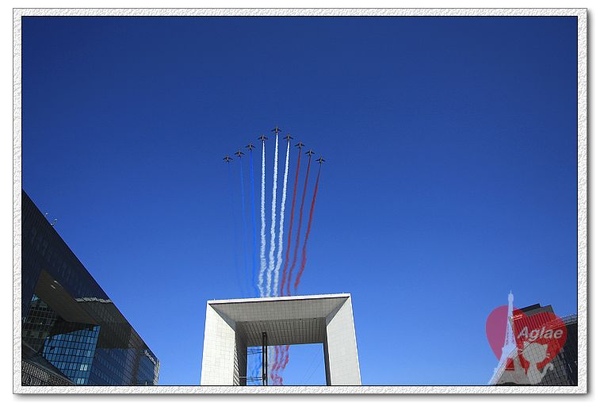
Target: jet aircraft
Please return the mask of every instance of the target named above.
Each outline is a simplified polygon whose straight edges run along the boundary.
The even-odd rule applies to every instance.
[[[239,150],[234,154],[237,156],[241,158],[245,153],[240,150]]]
[[[229,156],[225,156],[223,159],[224,161],[229,162],[233,159]]]
[[[307,155],[312,156],[314,153],[315,155],[315,152],[311,150],[310,150],[306,152]]]
[[[289,134],[288,134],[283,138],[289,142],[292,138],[293,140],[293,137]]]
[[[270,131],[277,133],[275,134],[277,134],[282,131],[281,130],[277,125],[273,130]]]
[[[300,149],[302,149],[302,147],[306,144],[304,144],[301,142],[298,143],[294,145]]]
[[[265,141],[268,139],[265,135],[260,135],[258,139],[264,142]]]
[[[319,164],[322,164],[324,161],[325,163],[325,161],[322,156],[320,157],[315,161],[319,162]]]
[[[249,144],[245,147],[249,150],[251,151],[256,147],[252,144]]]

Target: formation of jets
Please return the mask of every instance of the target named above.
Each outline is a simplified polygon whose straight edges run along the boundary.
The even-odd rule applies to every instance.
[[[264,143],[268,138],[263,134],[258,137],[259,140]],[[299,141],[295,146],[301,150],[306,145]],[[239,150],[233,154],[241,158],[245,153]],[[227,155],[222,159],[227,163],[233,160],[231,157]],[[281,129],[277,126],[271,131],[276,134],[280,133]],[[293,138],[289,133],[283,138],[289,142]],[[252,144],[249,144],[245,147],[251,151],[256,147]],[[306,151],[306,155],[310,156],[315,155],[315,152],[311,150]],[[316,161],[321,164],[325,161],[321,155]]]

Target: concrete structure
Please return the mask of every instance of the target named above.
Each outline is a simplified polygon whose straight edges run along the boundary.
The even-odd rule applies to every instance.
[[[247,362],[247,347],[262,346],[263,342],[262,335],[266,333],[269,346],[323,343],[326,385],[360,385],[361,381],[351,299],[350,294],[336,294],[332,295],[298,296],[211,301],[207,303],[202,366],[201,385],[245,385]]]

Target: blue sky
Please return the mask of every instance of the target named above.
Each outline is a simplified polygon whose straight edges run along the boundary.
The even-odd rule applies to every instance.
[[[243,297],[240,283],[247,279],[236,264],[244,255],[234,242],[241,210],[231,210],[231,197],[240,198],[239,180],[233,181],[222,159],[266,133],[270,138],[266,147],[273,154],[272,128],[276,125],[324,157],[305,270],[298,294],[352,293],[363,385],[486,385],[497,362],[484,334],[487,315],[513,292],[517,308],[536,303],[551,304],[558,315],[577,313],[577,18],[33,18],[23,21],[22,186],[42,211],[58,220],[55,228],[161,360],[161,385],[199,384],[206,300]],[[312,365],[317,349],[310,347],[291,352],[290,364],[282,376],[291,383],[321,383],[323,369]]]

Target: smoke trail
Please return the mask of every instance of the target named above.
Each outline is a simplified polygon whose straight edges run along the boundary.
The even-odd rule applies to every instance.
[[[269,267],[267,273],[267,284],[266,286],[267,292],[266,296],[270,296],[272,277],[275,265],[275,235],[276,213],[277,186],[278,170],[278,135],[276,132],[275,141],[275,152],[274,156],[273,179],[272,201],[271,212],[270,246],[269,259]]]
[[[256,217],[255,194],[254,168],[253,163],[253,152],[251,147],[250,149],[250,174],[251,196],[251,209],[252,239],[252,282],[253,294],[254,296],[258,295],[258,290],[256,289],[257,277],[257,255],[258,251],[257,240],[257,236],[256,229],[257,231]]]
[[[261,231],[260,236],[261,236],[260,259],[260,271],[258,279],[258,286],[261,298],[265,296],[264,287],[263,289],[264,274],[266,267],[266,259],[265,254],[266,242],[265,231],[266,227],[265,216],[265,145],[263,140],[262,147],[262,156],[261,179]]]
[[[253,147],[250,143],[248,146],[250,153],[250,159],[249,164],[250,168],[251,202],[252,245],[252,282],[253,296],[259,296],[259,289],[257,285],[258,270],[257,261],[258,250],[257,239],[256,203],[255,196],[255,186],[253,152]],[[254,381],[260,374],[261,362],[256,355],[252,355],[249,362],[250,372],[250,382],[254,383]],[[249,380],[247,380],[247,384],[249,384]]]
[[[283,379],[279,373],[281,369],[282,358],[283,350],[284,346],[275,346],[275,351],[276,355],[275,358],[275,362],[271,369],[271,380],[273,381],[273,385],[282,385]]]
[[[280,358],[280,350],[281,352],[280,346],[274,346],[274,360],[270,367],[270,375],[272,380],[274,380],[277,374],[278,366]]]
[[[278,371],[280,366],[281,356],[281,346],[278,345],[274,347],[275,351],[275,356],[273,364],[271,365],[270,372],[271,378],[274,382],[276,385],[275,381],[279,379]]]
[[[248,287],[247,286],[248,258],[248,245],[247,241],[248,233],[247,221],[246,208],[246,202],[243,172],[243,163],[242,158],[240,153],[239,159],[240,163],[240,179],[241,193],[242,215],[242,240],[243,264],[243,268],[242,270],[246,279],[242,282],[245,284],[244,288]]]
[[[234,188],[235,184],[233,183],[234,179],[232,167],[228,164],[227,164],[229,171],[228,170],[229,181],[228,185],[231,187],[230,194],[230,205],[232,216],[232,220],[234,224],[234,263],[236,274],[237,283],[239,288],[240,294],[243,294],[243,288],[240,282],[240,266],[239,258],[237,250],[239,239],[239,228],[236,222],[236,215],[234,203],[235,203],[234,196]]]
[[[298,274],[297,272],[296,280],[294,284],[294,291],[296,292],[299,283],[306,265],[307,254],[306,252],[307,248],[307,244],[311,228],[313,217],[314,208],[316,200],[318,190],[321,168],[319,165],[319,170],[317,176],[310,210],[308,223],[303,246],[302,253],[302,260],[300,268]]]
[[[285,165],[284,179],[282,193],[281,207],[280,211],[279,232],[279,239],[277,260],[277,264],[275,268],[275,274],[273,288],[273,295],[277,296],[278,291],[279,273],[282,264],[283,242],[283,230],[284,222],[285,206],[287,195],[287,184],[289,164],[289,155],[290,143],[288,138],[286,154]]]
[[[299,149],[296,170],[295,180],[293,189],[292,206],[290,216],[290,223],[287,242],[285,262],[283,271],[281,275],[282,279],[279,291],[279,295],[283,295],[287,269],[289,262],[289,254],[291,246],[291,237],[293,228],[294,212],[296,197],[302,147],[302,143],[298,143]],[[285,211],[284,206],[285,206],[287,191],[287,184],[289,165],[289,156],[290,140],[288,139],[285,168],[284,183],[281,213],[281,222],[279,236],[279,247],[278,262],[276,272],[276,281],[279,276],[278,274],[281,263],[283,244],[283,222]],[[281,354],[278,354],[275,371],[278,372],[281,366]],[[274,292],[277,292],[277,281],[274,286]],[[283,348],[278,346],[278,352],[281,352]],[[282,383],[283,379],[279,378],[279,383]]]
[[[299,222],[296,239],[294,254],[292,265],[288,273],[287,286],[287,294],[290,295],[290,288],[291,278],[292,272],[296,264],[297,255],[300,241],[300,234],[302,223],[303,215],[303,211],[309,174],[312,156],[309,155],[309,159],[307,167],[306,175],[304,185],[303,192],[299,214]]]
[[[275,363],[274,357],[275,355],[275,346],[269,346],[267,347],[268,359],[268,363]],[[272,379],[270,380],[274,380],[274,378],[275,374],[271,371],[268,371],[268,377]],[[270,364],[272,365],[268,365],[268,367],[272,367],[274,365]]]
[[[295,178],[293,190],[292,203],[290,215],[290,220],[287,243],[285,261],[282,276],[282,280],[280,286],[280,295],[284,295],[284,288],[286,283],[288,267],[289,263],[289,257],[291,245],[291,239],[293,228],[294,218],[294,214],[298,181],[300,166],[301,152],[302,152],[300,144],[298,155]],[[287,294],[289,295],[289,291]]]
[[[290,346],[289,345],[285,345],[284,348],[283,352],[284,356],[283,362],[281,366],[281,370],[285,369],[287,365],[289,362],[289,350]]]
[[[262,356],[260,347],[252,347],[248,349],[248,358],[247,367],[250,368],[249,374],[247,377],[247,385],[254,384],[256,383],[260,376],[261,364],[262,362],[260,358]]]
[[[283,384],[283,378],[280,374],[286,367],[289,362],[289,345],[284,345],[286,346],[280,346],[280,356],[278,362],[276,375],[278,384],[281,385]]]

